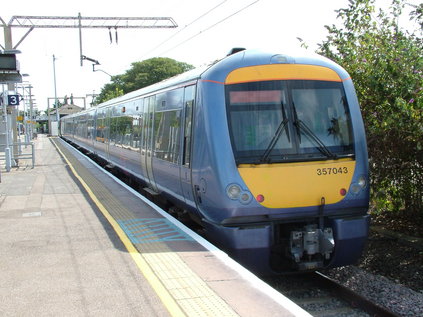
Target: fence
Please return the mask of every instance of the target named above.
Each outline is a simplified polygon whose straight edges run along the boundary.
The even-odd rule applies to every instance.
[[[13,155],[12,157],[12,161],[15,161],[17,166],[19,166],[19,160],[26,160],[31,159],[32,161],[32,168],[34,168],[35,164],[35,152],[34,143],[32,142],[19,142],[17,143],[9,144],[9,147],[13,147],[17,146],[18,148],[18,153]],[[0,161],[2,160],[6,161],[6,158],[4,150],[2,151],[4,152],[0,152]],[[25,146],[25,150],[27,146],[31,146],[31,150],[30,152],[26,151],[27,150],[22,151],[22,146]],[[0,144],[0,148],[4,149],[6,146],[6,144]]]

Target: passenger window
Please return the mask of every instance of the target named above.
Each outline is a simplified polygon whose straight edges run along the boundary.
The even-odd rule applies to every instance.
[[[154,115],[154,153],[155,157],[174,163],[178,163],[180,155],[181,112],[183,103],[183,88],[172,90],[157,96],[156,111]]]
[[[192,119],[194,102],[195,94],[195,85],[191,86],[185,87],[184,97],[185,109],[184,131],[183,154],[183,165],[189,167],[191,159],[190,155],[191,153],[191,145],[192,123]]]
[[[142,116],[142,105],[143,99],[135,101],[133,106],[132,121],[132,125],[133,137],[130,147],[134,150],[139,151],[141,146],[141,138]]]
[[[155,113],[155,155],[156,157],[170,162],[177,163],[179,158],[180,130],[180,118],[181,110],[174,110],[170,111],[159,112]]]
[[[106,110],[104,109],[99,109],[97,113],[96,132],[96,141],[99,142],[103,143],[107,140],[105,140],[106,136],[106,118]]]

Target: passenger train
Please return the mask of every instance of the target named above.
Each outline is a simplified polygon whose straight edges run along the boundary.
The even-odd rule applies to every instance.
[[[365,133],[358,102],[351,78],[345,70],[333,62],[317,55],[303,56],[269,53],[256,50],[238,50],[223,59],[205,67],[193,70],[61,119],[61,136],[66,140],[88,151],[111,166],[132,176],[149,193],[162,197],[177,210],[182,211],[201,225],[208,239],[223,249],[248,268],[260,273],[306,271],[347,265],[355,262],[360,257],[368,235],[369,221],[368,209],[369,199],[368,160]]]

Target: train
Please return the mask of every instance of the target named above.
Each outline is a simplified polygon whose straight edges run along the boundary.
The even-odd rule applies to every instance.
[[[351,77],[341,66],[326,58],[316,54],[288,54],[249,49],[235,49],[223,59],[105,102],[97,106],[61,118],[60,133],[62,138],[102,160],[110,167],[130,175],[148,195],[158,196],[165,200],[174,214],[186,215],[201,227],[206,237],[246,267],[258,273],[267,274],[314,271],[352,264],[360,258],[366,243],[369,229],[369,183],[368,158],[365,131],[358,100]]]

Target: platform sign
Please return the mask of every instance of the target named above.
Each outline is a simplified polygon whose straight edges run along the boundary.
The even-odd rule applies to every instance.
[[[16,59],[16,55],[14,54],[0,54],[0,70],[5,71],[15,71],[19,70],[18,68],[18,64]]]
[[[18,106],[19,104],[19,95],[9,95],[7,96],[8,98],[8,105],[13,106]]]

